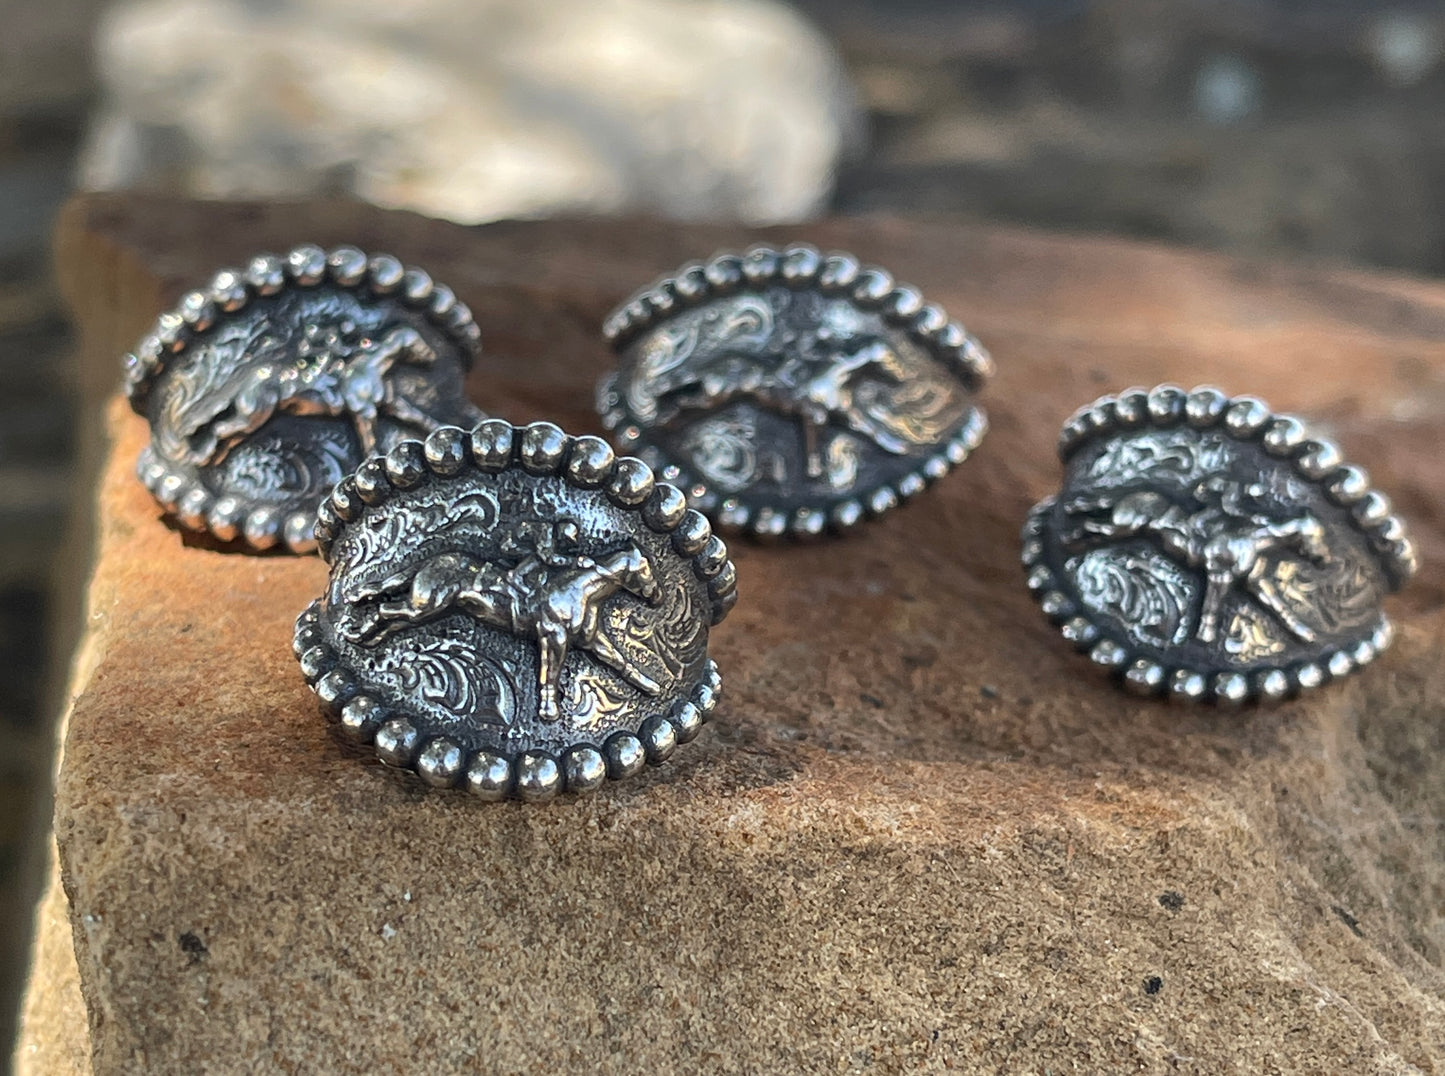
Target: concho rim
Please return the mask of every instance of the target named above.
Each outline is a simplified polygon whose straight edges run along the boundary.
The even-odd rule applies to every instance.
[[[648,530],[671,537],[672,548],[708,586],[712,627],[721,622],[737,601],[736,569],[723,543],[702,514],[688,507],[680,489],[656,480],[651,468],[636,457],[615,456],[603,438],[570,435],[547,421],[521,426],[490,418],[469,429],[442,427],[423,440],[404,441],[387,453],[373,456],[335,487],[319,508],[316,531],[319,553],[329,566],[332,548],[346,526],[402,491],[409,492],[470,469],[487,474],[519,469],[538,477],[557,476],[578,490],[601,490],[616,507],[639,514]],[[560,792],[589,792],[608,779],[622,779],[669,758],[677,745],[690,742],[715,711],[722,681],[715,662],[709,657],[704,676],[688,698],[642,720],[634,731],[614,731],[600,744],[579,741],[558,754],[528,749],[511,755],[483,750],[468,753],[448,736],[422,737],[410,714],[390,711],[358,687],[355,677],[338,667],[338,656],[320,628],[321,598],[315,599],[297,620],[293,648],[308,684],[356,741],[373,744],[384,763],[415,771],[432,788],[462,784],[482,799],[548,800]]]
[[[780,248],[756,244],[740,254],[723,250],[704,262],[691,262],[635,293],[604,319],[602,335],[618,354],[639,335],[681,311],[727,296],[780,284],[796,289],[814,288],[826,296],[845,298],[862,310],[880,315],[888,326],[903,330],[960,380],[968,392],[978,394],[994,372],[994,362],[981,343],[935,304],[927,304],[917,287],[897,282],[885,268],[867,265],[851,254],[835,251],[825,255],[809,244],[796,243]],[[894,480],[865,491],[811,501],[788,509],[761,499],[720,498],[712,517],[721,528],[762,538],[787,536],[799,538],[846,532],[912,498],[967,460],[989,430],[985,411],[973,403],[957,431],[924,462]],[[597,387],[597,411],[619,449],[651,453],[654,466],[675,468],[694,504],[713,495],[707,483],[661,453],[634,422],[616,386],[618,371],[603,376]]]
[[[150,389],[167,367],[167,359],[181,354],[226,316],[241,312],[257,299],[274,296],[289,288],[311,288],[325,286],[367,293],[374,298],[398,298],[406,305],[417,309],[460,348],[464,370],[469,370],[480,352],[480,331],[468,306],[447,286],[433,280],[429,274],[388,254],[369,255],[354,246],[342,245],[328,251],[313,243],[302,243],[281,256],[266,251],[251,258],[244,269],[222,268],[205,287],[186,292],[175,307],[161,314],[152,329],[124,359],[124,390],[133,410],[144,417]]]

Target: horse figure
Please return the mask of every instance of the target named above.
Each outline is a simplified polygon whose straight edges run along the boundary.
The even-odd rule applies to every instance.
[[[1204,570],[1206,587],[1195,635],[1200,642],[1213,643],[1217,639],[1225,597],[1236,587],[1273,615],[1301,641],[1313,642],[1317,634],[1264,584],[1270,572],[1269,555],[1279,550],[1292,551],[1318,565],[1328,558],[1325,526],[1309,512],[1282,520],[1245,511],[1239,503],[1240,487],[1217,477],[1199,484],[1195,492],[1205,506],[1190,512],[1155,490],[1129,491],[1116,499],[1082,497],[1065,506],[1065,514],[1077,520],[1076,528],[1061,537],[1065,548],[1079,548],[1092,543],[1092,538],[1122,539],[1141,535],[1155,539],[1167,555],[1189,568]]]
[[[218,386],[208,386],[199,399],[179,401],[176,427],[185,435],[185,459],[196,466],[220,464],[232,447],[279,413],[349,418],[354,428],[363,456],[373,455],[377,447],[377,423],[383,414],[428,432],[439,424],[395,390],[389,375],[400,362],[419,367],[433,366],[438,355],[412,326],[396,326],[380,337],[351,347],[345,331],[323,333],[311,325],[295,353],[243,368],[239,375]]]
[[[556,720],[559,714],[558,687],[562,666],[572,648],[583,649],[639,690],[654,696],[662,690],[656,681],[630,665],[625,656],[601,629],[602,602],[622,590],[655,606],[663,596],[647,555],[632,542],[621,549],[596,558],[580,556],[561,569],[542,565],[541,579],[533,583],[539,564],[525,561],[512,568],[462,552],[444,552],[380,581],[357,589],[352,596],[358,601],[379,600],[375,608],[347,633],[354,641],[373,646],[394,632],[460,611],[490,626],[537,642],[539,714],[542,720]]]
[[[659,416],[664,424],[691,410],[716,410],[741,399],[799,422],[803,437],[806,474],[811,478],[820,478],[827,472],[819,437],[828,426],[840,426],[863,435],[891,454],[904,454],[921,441],[898,426],[860,406],[855,399],[856,388],[866,380],[894,386],[906,383],[911,373],[895,350],[883,341],[873,340],[853,349],[833,351],[824,362],[794,354],[775,368],[766,352],[754,354],[732,351],[686,372],[661,394],[667,405]]]

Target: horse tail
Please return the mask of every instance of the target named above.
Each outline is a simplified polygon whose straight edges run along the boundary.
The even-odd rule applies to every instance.
[[[441,527],[446,528],[465,524],[482,528],[489,528],[495,525],[500,515],[500,507],[494,494],[484,491],[477,491],[463,496],[449,506],[440,523]]]

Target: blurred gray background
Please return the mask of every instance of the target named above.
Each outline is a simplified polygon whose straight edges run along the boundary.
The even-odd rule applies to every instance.
[[[799,223],[817,214],[896,213],[1120,234],[1243,254],[1331,261],[1435,275],[1445,272],[1445,14],[1439,4],[1340,0],[721,0],[416,0],[400,5],[333,0],[0,0],[0,671],[0,730],[9,749],[0,754],[0,1041],[10,1042],[41,861],[61,655],[44,644],[61,610],[51,561],[71,496],[71,335],[49,271],[49,235],[56,208],[77,184],[225,198],[341,193],[466,221],[578,211]]]

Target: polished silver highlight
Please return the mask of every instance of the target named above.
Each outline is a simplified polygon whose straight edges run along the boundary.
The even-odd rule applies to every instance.
[[[489,419],[469,431],[446,427],[371,458],[339,484],[319,508],[316,538],[331,571],[329,588],[298,620],[294,647],[304,675],[349,737],[372,744],[382,761],[413,769],[432,787],[463,786],[483,799],[546,800],[561,791],[586,792],[668,758],[678,744],[692,740],[717,706],[721,679],[706,651],[710,626],[721,621],[737,599],[735,568],[706,520],[637,458],[617,457],[599,437],[571,437],[547,422],[520,427]]]
[[[1344,463],[1339,448],[1293,416],[1273,414],[1261,401],[1202,386],[1190,392],[1166,385],[1103,398],[1076,413],[1064,426],[1058,449],[1067,469],[1062,491],[1034,507],[1023,532],[1023,557],[1029,588],[1067,639],[1136,692],[1234,704],[1253,698],[1279,699],[1341,677],[1374,659],[1390,643],[1391,627],[1380,606],[1385,595],[1403,586],[1415,571],[1415,553],[1404,526],[1362,470]]]
[[[846,254],[822,255],[812,247],[797,245],[781,250],[760,247],[687,266],[635,296],[606,319],[603,332],[619,355],[618,369],[598,386],[598,409],[619,447],[637,454],[686,491],[690,504],[723,525],[763,537],[845,530],[914,496],[968,457],[987,430],[984,412],[972,402],[993,369],[985,350],[937,306],[926,304],[917,290]]]
[[[284,256],[260,254],[243,269],[222,269],[207,288],[187,294],[177,309],[163,315],[126,362],[126,390],[133,408],[150,422],[152,435],[137,464],[138,477],[181,526],[259,551],[279,545],[298,553],[312,550],[315,509],[328,490],[367,456],[450,423],[472,424],[483,416],[466,401],[462,382],[479,349],[479,333],[469,310],[445,287],[388,255],[368,256],[356,248],[301,245]]]

